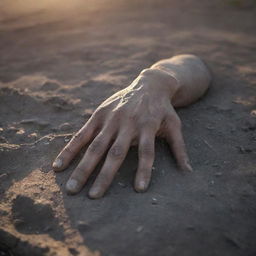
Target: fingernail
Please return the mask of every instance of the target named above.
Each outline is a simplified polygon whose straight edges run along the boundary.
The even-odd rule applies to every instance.
[[[189,163],[188,162],[186,166],[188,167],[186,169],[190,172],[194,171],[193,170],[193,169]]]
[[[61,168],[62,164],[62,160],[61,159],[57,159],[53,162],[52,167],[55,168]]]
[[[100,197],[100,190],[97,188],[91,188],[89,192],[89,197],[92,198],[96,198]]]
[[[140,193],[141,192],[145,191],[146,187],[146,185],[145,181],[139,181],[138,185],[138,189]]]
[[[72,179],[68,180],[68,181],[66,185],[66,189],[68,190],[68,192],[74,193],[72,192],[76,192],[78,183],[77,180],[73,179]]]

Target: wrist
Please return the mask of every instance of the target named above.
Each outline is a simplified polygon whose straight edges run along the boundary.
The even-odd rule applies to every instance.
[[[150,69],[144,69],[134,81],[131,85],[134,89],[137,88],[141,88],[152,91],[155,91],[156,93],[163,94],[163,93],[168,96],[171,101],[173,97],[176,93],[180,86],[177,80],[167,72],[159,69],[154,69],[148,68]]]

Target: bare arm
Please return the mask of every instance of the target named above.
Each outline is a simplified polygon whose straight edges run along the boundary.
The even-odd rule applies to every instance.
[[[194,102],[204,94],[208,88],[211,81],[211,75],[208,69],[202,60],[196,56],[188,54],[181,55],[175,56],[169,59],[161,60],[153,65],[152,64],[151,69],[157,69],[165,71],[176,79],[178,83],[179,87],[172,100],[172,105],[175,107],[181,107],[186,106]]]
[[[181,129],[181,122],[173,107],[188,105],[201,97],[208,87],[210,82],[210,76],[207,69],[200,59],[192,55],[181,55],[170,59],[160,61],[148,69],[143,70],[140,74],[129,86],[113,95],[101,104],[87,122],[64,148],[57,157],[53,164],[54,171],[60,171],[65,169],[82,147],[88,146],[86,153],[81,161],[73,172],[66,185],[67,191],[73,194],[79,192],[85,184],[89,177],[104,154],[108,151],[104,164],[92,187],[89,192],[90,198],[98,198],[104,195],[113,180],[116,173],[124,160],[131,145],[138,144],[139,158],[139,163],[134,184],[136,191],[141,192],[146,190],[149,186],[154,158],[154,145],[156,136],[162,136],[168,141],[176,159],[179,169],[192,171],[186,151]]]

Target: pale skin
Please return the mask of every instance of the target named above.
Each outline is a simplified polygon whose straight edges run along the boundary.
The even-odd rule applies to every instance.
[[[170,146],[179,168],[184,171],[193,171],[187,154],[183,137],[181,121],[175,110],[176,107],[181,107],[189,105],[199,99],[207,90],[211,81],[211,76],[209,71],[203,62],[197,57],[193,55],[179,55],[168,59],[162,60],[156,63],[149,68],[142,71],[138,76],[129,86],[113,95],[102,103],[95,111],[91,117],[64,148],[57,157],[53,164],[54,171],[61,171],[68,167],[70,163],[83,147],[88,147],[82,159],[71,175],[66,185],[66,189],[69,194],[76,194],[81,190],[103,156],[106,155],[104,163],[89,192],[89,198],[99,198],[103,196],[111,184],[117,172],[125,158],[131,145],[138,145],[138,150],[139,158],[138,167],[134,181],[134,187],[137,192],[142,192],[146,191],[150,183],[155,153],[155,139],[157,136],[164,137]]]

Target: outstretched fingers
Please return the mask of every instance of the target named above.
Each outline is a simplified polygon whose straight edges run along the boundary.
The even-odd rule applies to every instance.
[[[137,192],[144,192],[148,187],[151,179],[152,169],[154,161],[155,153],[155,134],[154,130],[150,128],[146,129],[148,128],[142,130],[139,140],[139,144],[138,148],[139,152],[139,162],[138,169],[136,174],[134,187]]]
[[[102,168],[96,179],[89,192],[90,197],[95,199],[103,196],[106,191],[109,187],[113,180],[117,172],[125,158],[129,149],[131,142],[131,135],[125,134],[124,132],[120,132],[115,141],[109,150],[106,159]]]
[[[166,120],[166,126],[165,137],[172,150],[173,153],[176,159],[178,166],[181,170],[188,171],[192,171],[192,168],[189,162],[189,159],[187,154],[185,145],[182,133],[181,122],[178,116],[173,116],[173,113],[172,116]]]
[[[84,156],[76,168],[73,172],[66,185],[66,189],[69,194],[74,194],[79,192],[82,188],[93,171],[108,148],[113,136],[113,131],[109,130],[110,131],[104,131],[103,129],[103,131],[99,133],[89,146]]]
[[[95,132],[96,126],[95,122],[89,121],[88,121],[85,126],[82,127],[73,137],[70,141],[63,149],[56,158],[53,163],[52,166],[55,171],[61,171],[67,167],[76,155],[82,148],[84,146],[91,140]]]

